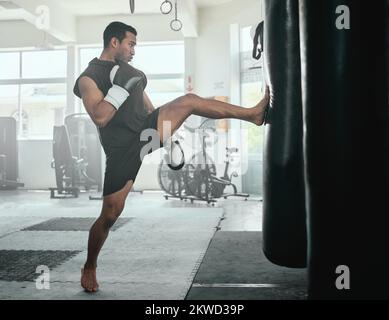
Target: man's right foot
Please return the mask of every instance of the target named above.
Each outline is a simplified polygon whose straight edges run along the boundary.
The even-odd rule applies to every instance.
[[[261,100],[255,107],[251,108],[252,112],[252,116],[251,116],[249,121],[257,125],[257,126],[261,126],[264,122],[266,113],[269,106],[270,101],[270,97],[269,88],[267,85],[263,98]]]
[[[82,268],[81,271],[81,285],[84,289],[85,291],[90,292],[97,292],[99,287],[96,277],[96,269],[88,269]]]

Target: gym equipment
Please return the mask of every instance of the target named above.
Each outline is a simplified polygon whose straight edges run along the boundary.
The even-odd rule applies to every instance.
[[[97,189],[97,193],[102,191],[102,173],[101,146],[98,133],[96,127],[87,113],[75,113],[65,117],[64,121],[69,137],[72,155],[80,159],[84,159],[87,164],[85,172],[88,178],[80,175],[80,185],[84,187],[86,191],[93,189]]]
[[[259,60],[261,57],[263,50],[263,32],[264,22],[262,21],[257,25],[253,39],[253,46],[252,57],[257,60]]]
[[[216,177],[216,167],[212,159],[206,152],[203,146],[203,151],[193,155],[189,162],[185,167],[184,176],[184,182],[186,189],[186,193],[192,203],[194,199],[205,201],[208,203],[212,203],[217,202],[213,199],[218,193],[216,184],[214,189],[212,177]]]
[[[253,36],[253,43],[252,58],[256,60],[259,60],[262,56],[262,54],[264,50],[264,36],[263,32],[264,28],[264,21],[261,21],[257,26],[255,30],[255,32]],[[264,114],[264,118],[263,122],[264,124],[268,123],[268,120],[269,106],[267,106]],[[262,70],[265,80],[265,72],[264,59],[262,59],[261,62],[261,67],[253,67],[256,68],[262,68]],[[267,87],[266,80],[264,82],[263,80],[263,85],[262,92],[266,92],[266,85]]]
[[[181,21],[177,17],[178,10],[177,12],[177,0],[175,2],[175,16],[173,20],[171,21],[170,26],[173,31],[179,31],[181,30],[183,25]]]
[[[231,196],[244,197],[246,201],[250,194],[238,193],[235,184],[231,183],[232,177],[238,177],[236,172],[229,174],[230,157],[233,152],[238,152],[238,148],[226,148],[226,157],[224,173],[222,177],[217,177],[216,167],[212,159],[207,152],[207,139],[213,138],[212,145],[217,141],[217,137],[214,119],[206,119],[199,127],[201,142],[201,151],[193,156],[190,160],[184,167],[184,178],[186,194],[192,202],[195,200],[202,200],[213,205],[216,201],[215,199],[222,197],[226,198]],[[231,186],[235,192],[226,194],[225,195],[224,190],[227,186]]]
[[[389,275],[389,256],[388,252],[389,236],[389,105],[388,101],[389,49],[388,1],[376,1],[370,6],[362,1],[314,1],[300,0],[299,18],[300,22],[303,107],[305,129],[304,140],[309,240],[308,253],[308,274],[309,280],[308,293],[309,299],[388,299]],[[349,273],[337,270],[338,266],[346,266]],[[349,275],[350,288],[343,289]],[[347,29],[348,19],[351,23]]]
[[[13,190],[19,187],[23,187],[25,184],[18,182],[18,154],[17,141],[16,120],[12,117],[0,117],[0,190]]]
[[[135,0],[129,0],[130,10],[132,14],[134,13],[135,9]]]
[[[264,247],[273,258],[278,248],[296,255],[297,260],[304,257],[302,253],[304,229],[300,224],[304,210],[296,211],[301,205],[302,189],[305,188],[307,236],[308,299],[388,299],[389,273],[388,245],[389,241],[389,204],[388,200],[389,180],[389,68],[388,1],[378,1],[372,6],[366,6],[364,2],[332,0],[319,1],[301,0],[265,0],[265,54],[271,87],[272,103],[269,114],[270,131],[277,130],[276,140],[267,139],[267,166],[273,171],[266,178],[267,206],[264,219],[264,230],[268,233]],[[294,170],[286,177],[295,183],[292,190],[293,200],[283,192],[285,180],[274,174],[275,170],[288,164],[292,150],[296,153]],[[289,231],[301,229],[301,247],[296,246],[298,237]],[[304,170],[304,185],[300,182],[301,162]],[[300,155],[300,145],[303,140],[303,159]],[[280,214],[279,208],[284,208],[288,216]],[[277,110],[288,116],[280,118]],[[285,137],[296,139],[285,143]],[[299,113],[302,106],[302,123]],[[290,228],[284,227],[286,220]]]
[[[230,148],[226,147],[226,158],[224,172],[223,176],[217,178],[216,167],[204,148],[202,152],[194,155],[186,167],[184,178],[184,181],[187,189],[187,194],[194,196],[209,203],[214,202],[214,199],[222,197],[226,199],[231,196],[244,197],[246,201],[250,194],[242,193],[238,193],[235,184],[232,183],[232,177],[238,177],[237,173],[233,172],[229,175],[230,158],[232,154],[238,152],[238,148]],[[230,186],[234,189],[233,193],[224,193],[226,186]]]
[[[238,152],[238,148],[226,148],[226,159],[223,177],[218,177],[215,164],[213,160],[207,152],[207,146],[217,142],[217,137],[214,119],[206,119],[196,129],[184,123],[183,127],[191,133],[200,133],[201,151],[193,155],[189,161],[185,161],[184,164],[180,170],[172,170],[169,165],[168,160],[164,157],[159,166],[158,173],[159,184],[166,194],[164,195],[165,199],[172,198],[180,198],[180,200],[190,200],[192,204],[195,200],[204,201],[213,205],[216,201],[215,199],[223,197],[226,199],[232,196],[244,197],[246,201],[250,194],[238,193],[236,187],[231,181],[233,177],[238,177],[236,172],[229,173],[230,159],[232,154]],[[233,187],[233,193],[223,193],[227,186]],[[177,142],[181,141],[183,136],[177,135]]]
[[[174,140],[176,141],[172,141],[170,146],[167,151],[167,154],[165,154],[165,159],[169,168],[173,170],[179,170],[184,166],[185,162],[185,157],[184,152],[178,140]]]
[[[167,199],[171,197],[183,199],[185,192],[184,186],[183,175],[181,170],[172,170],[164,157],[158,168],[158,180],[162,190],[163,190],[167,193],[163,196]]]
[[[164,1],[163,1],[160,7],[160,10],[162,14],[169,14],[172,10],[173,6],[171,2],[172,1],[166,0]]]
[[[265,135],[263,175],[263,252],[272,263],[288,267],[305,267],[307,250],[303,151],[302,136],[303,138],[300,63],[299,31],[298,16],[298,0],[265,0],[264,54],[265,68],[268,74],[271,99],[265,126]]]
[[[110,80],[112,85],[103,99],[108,102],[112,105],[118,110],[123,104],[129,96],[137,87],[143,83],[143,87],[145,87],[147,81],[143,73],[133,67],[127,63],[119,60],[116,60],[117,65],[112,68],[110,74]]]
[[[80,192],[79,188],[83,180],[91,180],[89,183],[95,183],[87,175],[86,172],[87,163],[84,159],[73,156],[70,144],[68,133],[66,127],[64,126],[53,126],[53,156],[52,167],[55,171],[56,184],[57,188],[49,188],[50,192],[50,198],[69,198],[73,197],[77,198]]]
[[[162,190],[163,190],[167,193],[164,195],[165,199],[174,198],[180,198],[181,201],[185,195],[185,187],[183,177],[183,168],[185,165],[185,155],[180,143],[183,139],[183,137],[178,130],[171,138],[176,143],[176,147],[179,148],[179,152],[182,156],[182,161],[180,165],[176,167],[172,166],[171,161],[169,156],[170,148],[165,148],[166,153],[163,158],[158,168],[158,178],[159,184]]]

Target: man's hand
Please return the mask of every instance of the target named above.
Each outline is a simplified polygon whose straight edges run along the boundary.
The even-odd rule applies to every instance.
[[[110,78],[112,85],[107,94],[104,100],[111,104],[117,109],[122,105],[134,89],[140,82],[144,80],[143,74],[131,66],[124,62],[118,60],[118,65],[115,65],[112,69],[110,74]]]

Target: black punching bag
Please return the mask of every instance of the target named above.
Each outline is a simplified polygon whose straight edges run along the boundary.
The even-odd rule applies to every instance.
[[[265,67],[269,84],[271,97],[270,108],[267,116],[265,130],[263,191],[263,252],[272,263],[288,267],[306,267],[306,225],[303,160],[302,134],[303,136],[301,89],[298,0],[265,0],[264,39],[264,49]]]
[[[308,295],[310,299],[389,299],[389,162],[388,47],[388,0],[381,0],[372,2],[343,0],[300,0],[301,49],[304,132],[304,151],[306,170],[306,185],[309,251],[308,256],[308,270],[309,282]]]

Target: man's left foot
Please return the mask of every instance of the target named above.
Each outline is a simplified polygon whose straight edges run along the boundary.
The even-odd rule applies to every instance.
[[[99,286],[97,282],[96,275],[96,269],[94,268],[91,269],[83,268],[81,270],[81,285],[84,289],[87,292],[91,292],[93,293],[98,291]]]

